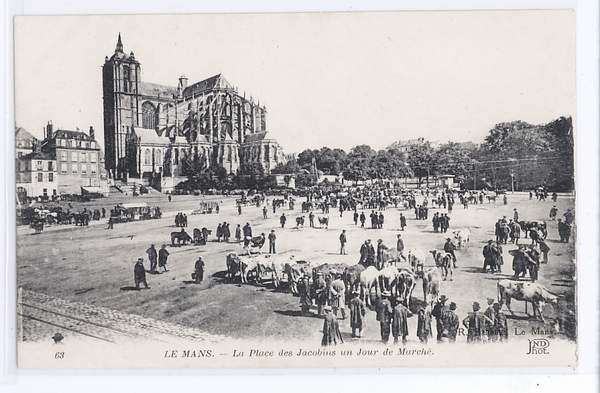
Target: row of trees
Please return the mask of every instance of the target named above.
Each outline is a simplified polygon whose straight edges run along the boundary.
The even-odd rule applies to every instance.
[[[394,144],[387,148],[376,151],[367,145],[357,145],[348,152],[338,148],[307,149],[285,163],[274,168],[273,173],[295,174],[296,184],[301,186],[311,184],[315,179],[316,171],[328,175],[343,175],[346,180],[357,181],[372,179],[393,179],[415,177],[421,182],[430,176],[450,174],[455,176],[455,180],[467,188],[481,188],[530,189],[541,184],[555,191],[571,191],[574,186],[574,146],[572,122],[571,118],[562,117],[545,125],[533,125],[520,121],[496,124],[489,132],[482,144],[449,142],[441,145],[435,145],[423,138],[409,144]],[[187,188],[266,188],[275,186],[272,176],[266,176],[264,168],[259,164],[246,165],[236,175],[229,175],[223,167],[208,166],[202,158],[188,156],[183,159],[183,170],[188,178]]]
[[[309,182],[315,169],[325,174],[343,174],[344,178],[352,181],[376,178],[393,178],[416,177],[420,182],[429,176],[448,174],[455,175],[457,181],[469,188],[502,188],[529,189],[542,184],[556,191],[572,190],[574,173],[573,156],[573,131],[571,118],[562,117],[546,125],[533,125],[520,121],[498,124],[491,129],[482,144],[450,142],[437,146],[426,140],[422,139],[408,145],[395,144],[387,148],[376,151],[367,145],[356,146],[347,153],[338,148],[307,149],[286,163],[275,168],[274,173],[293,173],[297,175],[301,184]]]

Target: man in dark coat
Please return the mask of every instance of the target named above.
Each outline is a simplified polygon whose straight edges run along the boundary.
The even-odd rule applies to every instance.
[[[366,266],[370,266],[374,265],[376,253],[373,245],[370,239],[368,239],[367,242],[367,247],[366,262]]]
[[[366,222],[366,217],[364,213],[365,212],[361,212],[360,216],[361,228],[364,228],[365,220]]]
[[[281,228],[284,228],[285,224],[287,219],[284,213],[282,213],[281,217],[280,215],[280,220]]]
[[[449,308],[442,310],[441,320],[443,328],[443,332],[442,336],[447,337],[450,343],[455,343],[460,323],[459,322],[459,318],[455,312],[457,308],[457,304],[451,301]]]
[[[444,251],[452,255],[454,268],[456,268],[456,262],[457,260],[455,254],[456,247],[453,243],[451,239],[452,238],[448,238],[447,237],[446,242],[444,245]]]
[[[298,291],[300,299],[300,304],[302,315],[307,315],[309,314],[312,303],[310,292],[310,285],[309,276],[305,274],[298,284]]]
[[[494,247],[493,240],[488,240],[488,242],[483,248],[483,254],[484,258],[483,271],[486,272],[489,265],[490,270],[493,274],[495,272],[498,264],[497,257]]]
[[[420,307],[418,311],[417,318],[417,336],[421,343],[427,344],[429,338],[432,337],[431,318],[431,313],[427,307],[427,309]]]
[[[384,222],[384,216],[382,212],[380,212],[378,217],[377,224],[379,229],[382,229]]]
[[[159,267],[161,267],[164,269],[164,273],[168,271],[166,267],[167,263],[167,259],[169,255],[169,253],[166,249],[166,245],[163,244],[158,254],[159,260]]]
[[[508,328],[506,315],[500,311],[501,307],[501,303],[493,303],[494,315],[494,335],[492,338],[493,341],[498,341],[502,342],[508,340]]]
[[[321,316],[323,312],[323,308],[326,304],[327,298],[327,284],[324,279],[322,272],[318,272],[316,279],[313,284],[314,286],[314,290],[316,302],[317,303],[318,315]]]
[[[401,212],[400,214],[400,222],[401,230],[404,231],[404,229],[406,226],[406,218]]]
[[[269,244],[269,253],[274,254],[276,253],[276,248],[275,250],[276,242],[276,235],[274,230],[271,230],[271,231],[268,236]]]
[[[340,235],[339,237],[340,245],[340,255],[346,255],[346,250],[345,246],[347,242],[346,232],[345,228]]]
[[[358,290],[354,290],[352,294],[352,298],[349,305],[350,313],[350,325],[352,332],[352,337],[356,337],[360,338],[362,334],[362,330],[364,325],[364,319],[366,314],[366,310],[364,302],[360,299]],[[355,333],[358,329],[358,334]]]
[[[442,319],[442,315],[446,312],[447,308],[446,304],[447,298],[445,295],[441,295],[434,307],[431,314],[436,320],[437,341],[440,342],[442,341],[444,327]]]
[[[408,333],[408,317],[412,316],[412,314],[408,308],[401,303],[401,298],[396,298],[396,305],[393,310],[393,313],[391,326],[392,334],[394,338],[394,343],[397,344],[400,336],[402,339],[402,344],[406,344]]]
[[[195,284],[199,284],[203,281],[204,269],[205,264],[201,256],[199,256],[195,263],[194,270],[195,276]]]
[[[157,262],[157,252],[154,245],[155,244],[151,244],[150,248],[146,250],[150,263],[150,270],[151,274],[156,272]]]
[[[146,280],[146,274],[145,269],[143,263],[143,258],[138,258],[138,259],[134,267],[134,281],[136,289],[140,289],[140,285],[142,282],[147,290],[149,287]]]
[[[376,318],[380,325],[380,330],[382,342],[387,344],[388,343],[391,331],[391,323],[393,315],[393,310],[389,298],[391,295],[389,291],[383,291],[382,298],[379,302],[377,306],[377,313]]]
[[[470,343],[483,342],[486,338],[486,327],[488,323],[494,324],[494,322],[485,316],[480,310],[480,306],[478,302],[473,302],[473,312],[468,315],[462,322],[467,330],[467,342]]]
[[[339,324],[337,318],[333,315],[331,306],[324,306],[325,314],[323,328],[323,335],[321,344],[322,346],[337,345],[338,341],[341,345],[343,343],[343,339],[341,333],[339,329]]]
[[[436,212],[433,216],[432,221],[432,223],[434,231],[435,232],[437,233],[440,225],[439,217],[437,216],[440,215]]]
[[[357,211],[354,211],[353,215],[353,219],[355,226],[359,223],[358,222],[359,215]]]

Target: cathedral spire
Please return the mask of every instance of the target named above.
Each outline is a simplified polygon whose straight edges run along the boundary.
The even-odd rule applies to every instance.
[[[123,46],[121,38],[120,32],[119,32],[117,44],[116,45],[115,52],[123,52]]]

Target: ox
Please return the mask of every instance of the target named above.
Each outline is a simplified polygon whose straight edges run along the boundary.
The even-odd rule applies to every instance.
[[[504,302],[512,316],[514,313],[510,307],[511,299],[519,300],[525,302],[525,313],[529,316],[526,303],[531,302],[533,307],[533,317],[536,318],[536,314],[540,316],[541,321],[545,322],[542,314],[542,310],[547,302],[557,306],[559,295],[556,295],[547,290],[544,286],[538,283],[529,282],[515,281],[504,279],[497,282],[498,296],[498,300],[501,304]]]
[[[329,217],[328,216],[320,217],[319,215],[318,219],[320,228],[322,228],[324,225],[326,229],[328,229],[329,219]]]
[[[441,269],[443,280],[446,281],[448,277],[448,274],[450,274],[450,281],[454,280],[452,276],[453,275],[452,268],[453,260],[451,254],[443,251],[433,250],[429,252],[431,253],[435,262],[436,266]]]
[[[192,238],[182,229],[182,231],[178,232],[171,232],[171,244],[172,246],[186,244],[186,242],[192,242]]]
[[[375,288],[376,292],[376,296],[379,297],[379,280],[380,272],[374,266],[370,266],[360,273],[361,297],[367,306],[371,306],[370,296],[372,288]]]
[[[305,219],[304,215],[299,217],[296,217],[296,228],[298,228],[300,226],[304,227]]]
[[[468,245],[470,241],[470,237],[471,233],[469,229],[462,229],[453,232],[455,238],[457,242],[457,246],[458,248],[462,248],[464,246],[468,246]]]
[[[346,285],[347,295],[346,299],[350,299],[350,293],[354,290],[360,290],[360,274],[365,270],[364,266],[360,264],[355,264],[357,265],[347,266],[344,270],[342,275],[342,279]]]
[[[397,295],[406,307],[410,307],[410,302],[413,290],[416,285],[416,276],[411,272],[405,269],[401,269],[396,279],[397,281],[396,286]]]
[[[249,258],[241,258],[237,254],[233,253],[229,253],[226,257],[227,272],[226,276],[229,280],[233,280],[239,273],[240,277],[240,282],[244,284],[248,282],[248,274],[256,269],[256,260]]]
[[[424,302],[427,303],[432,304],[434,300],[438,299],[440,293],[441,279],[441,274],[439,268],[431,268],[424,271],[423,276],[423,283],[422,281],[423,288]]]

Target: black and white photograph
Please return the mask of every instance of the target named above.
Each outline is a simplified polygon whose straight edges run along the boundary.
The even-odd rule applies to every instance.
[[[508,367],[576,367],[578,344],[575,176],[577,120],[574,10],[269,13],[231,14],[23,16],[14,18],[15,174],[17,313],[17,359],[20,368],[51,368]]]

